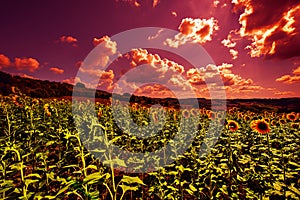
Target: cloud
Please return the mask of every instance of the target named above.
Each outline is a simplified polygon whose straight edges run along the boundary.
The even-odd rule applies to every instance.
[[[0,69],[10,67],[14,68],[17,70],[27,70],[31,72],[33,72],[39,69],[40,65],[38,61],[36,60],[37,59],[24,57],[20,58],[16,58],[15,57],[14,62],[11,62],[9,58],[6,56],[2,54],[0,54]]]
[[[188,42],[195,43],[203,44],[207,42],[212,40],[212,36],[217,29],[218,31],[217,19],[216,21],[213,17],[209,19],[198,19],[188,18],[182,19],[181,23],[178,29],[179,29],[180,33],[179,33],[172,39],[170,38],[166,39],[165,44],[171,47],[175,47],[175,48]]]
[[[138,7],[142,6],[142,4],[136,0],[116,0],[116,2],[125,2],[129,4],[134,7]],[[157,7],[157,6],[160,2],[160,0],[152,0],[152,6],[153,8]]]
[[[76,85],[75,84],[80,82],[81,84],[81,81],[79,77],[71,77],[67,79],[65,79],[61,82],[67,83],[72,85]]]
[[[290,91],[286,91],[282,92],[278,91],[279,92],[275,92],[275,95],[283,97],[281,96],[288,96],[295,95],[295,92]]]
[[[213,3],[214,8],[215,7],[219,7],[218,6],[220,3],[220,1],[218,0],[214,0]]]
[[[110,60],[110,56],[111,56],[117,53],[117,44],[115,41],[111,41],[110,37],[106,36],[104,36],[100,38],[93,38],[93,45],[98,47],[89,55],[89,58],[82,62],[77,63],[81,65],[79,69],[79,71],[94,78],[96,81],[96,79],[101,77],[101,74],[105,71],[103,71],[106,66]]]
[[[155,68],[157,68],[157,71],[164,73],[165,73],[169,70],[173,71],[174,72],[183,73],[184,71],[184,67],[175,62],[165,58],[163,59],[162,60],[158,54],[154,54],[148,53],[148,51],[144,49],[132,49],[130,52],[131,65],[135,67],[136,66],[143,64],[149,64]]]
[[[72,36],[61,36],[60,38],[60,42],[70,44],[75,47],[79,46],[76,44],[78,41],[75,37]]]
[[[153,6],[154,8],[159,4],[160,0],[153,0]]]
[[[36,59],[32,58],[28,58],[24,57],[22,58],[15,58],[15,61],[13,65],[14,65],[17,70],[29,70],[27,71],[33,72],[40,68],[39,62]]]
[[[64,72],[64,70],[56,67],[53,67],[49,69],[51,71],[56,74],[63,74]]]
[[[279,78],[276,79],[277,82],[281,82],[287,84],[300,83],[300,65],[298,68],[294,69],[292,73],[294,74],[292,75],[284,75]]]
[[[102,89],[108,91],[112,91],[113,87],[114,87],[114,83],[113,81],[115,76],[113,70],[109,69],[111,70],[105,71],[101,74],[101,77],[98,85],[97,88]]]
[[[10,59],[6,56],[2,54],[0,54],[0,69],[7,67],[9,67],[11,64]]]
[[[174,11],[172,11],[171,14],[175,17],[177,17],[177,13]]]
[[[238,51],[233,49],[230,49],[229,52],[232,57],[233,60],[237,59],[238,55]]]
[[[236,42],[233,41],[232,36],[230,33],[227,37],[227,39],[223,39],[221,42],[225,47],[230,48],[234,48],[236,46]]]
[[[253,42],[245,48],[250,50],[251,57],[257,57],[264,56],[267,58],[279,58],[283,59],[300,56],[300,46],[295,44],[300,44],[300,5],[299,1],[294,1],[290,0],[284,1],[260,0],[233,0],[234,8],[234,12],[238,12],[242,9],[242,14],[240,14],[239,22],[241,25],[239,32],[240,36],[250,39]]]

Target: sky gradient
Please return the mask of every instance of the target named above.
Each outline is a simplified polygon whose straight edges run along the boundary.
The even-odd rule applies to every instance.
[[[227,98],[267,98],[300,97],[300,2],[296,0],[279,1],[263,0],[200,0],[120,0],[64,1],[27,1],[5,0],[0,3],[1,8],[0,17],[0,70],[12,74],[39,79],[72,83],[83,80],[74,79],[80,67],[82,73],[100,74],[101,79],[97,87],[109,91],[115,90],[121,92],[127,91],[122,87],[133,90],[136,94],[154,96],[172,96],[172,91],[182,91],[183,96],[188,96],[188,89],[195,91],[198,97],[210,97],[205,83],[208,79],[202,78],[213,70],[218,70],[223,81]],[[110,38],[123,31],[142,27],[159,27],[175,30],[179,33],[167,39],[164,44],[172,48],[179,48],[184,45],[190,44],[201,45],[214,60],[215,66],[192,66],[187,62],[170,53],[151,49],[133,49],[129,52],[121,56],[105,71],[89,67],[83,61],[96,46],[101,45],[109,55],[118,54],[118,44]],[[135,84],[141,76],[146,76],[160,79],[159,83],[167,83],[174,84],[173,88],[166,88],[158,84],[150,84],[139,87]],[[154,40],[162,36],[162,32],[158,31],[155,35],[149,33],[149,40]],[[140,64],[148,64],[151,71],[147,74],[148,69],[138,70]],[[136,72],[126,77],[121,77],[132,69]],[[101,62],[106,62],[108,58],[102,55]]]

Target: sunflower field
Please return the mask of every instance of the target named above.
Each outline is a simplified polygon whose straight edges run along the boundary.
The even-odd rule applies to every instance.
[[[120,199],[174,199],[178,200],[203,199],[300,199],[300,133],[299,129],[300,119],[299,113],[273,113],[267,112],[255,113],[248,111],[241,112],[238,108],[228,108],[224,122],[218,119],[220,114],[204,108],[177,109],[173,108],[158,108],[150,112],[149,107],[136,104],[130,105],[130,115],[137,126],[135,131],[125,126],[127,134],[117,124],[128,124],[120,118],[114,118],[109,105],[88,101],[76,102],[81,126],[75,126],[73,101],[61,99],[41,99],[33,98],[20,94],[14,94],[0,97],[0,199],[82,199],[86,200],[91,199],[115,200]],[[133,160],[129,157],[116,155],[112,156],[106,145],[113,144],[124,150],[132,152],[152,152],[161,148],[170,142],[181,129],[183,134],[192,129],[187,126],[197,123],[192,144],[182,154],[172,153],[177,158],[169,164],[167,156],[155,158],[155,162],[165,163],[164,167],[157,169],[149,165],[149,172],[141,173],[130,173],[123,170],[132,162],[131,167],[140,168],[139,161]],[[157,133],[139,133],[152,136],[145,139],[130,134],[131,131],[138,132],[140,128],[152,122],[158,129]],[[218,135],[211,135],[208,139],[204,139],[211,124],[215,126],[222,125],[222,132]],[[216,141],[211,150],[206,156],[200,156],[201,147],[209,144],[210,140]],[[93,143],[85,143],[90,140],[80,135],[83,129],[93,138]],[[84,111],[91,107],[95,110],[96,121]],[[124,106],[117,107],[119,113],[124,112]],[[98,153],[105,157],[105,162],[101,162]],[[186,123],[184,128],[180,123],[183,119]],[[165,120],[160,119],[164,114]],[[97,146],[97,142],[103,144]]]

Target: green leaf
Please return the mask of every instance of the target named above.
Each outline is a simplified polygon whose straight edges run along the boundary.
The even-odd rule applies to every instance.
[[[134,191],[138,190],[138,187],[134,187],[125,185],[119,185],[122,189],[124,194],[126,191]]]
[[[56,193],[56,197],[67,190],[68,190],[71,185],[75,183],[76,182],[72,180],[72,181],[69,182],[66,186],[59,190],[57,194]]]
[[[289,189],[296,194],[300,196],[300,192],[295,186],[294,188],[294,184],[293,184],[287,188]]]
[[[40,175],[35,173],[36,174],[30,174],[24,177],[26,178],[30,177],[34,177],[41,178],[41,176]]]
[[[189,187],[193,192],[197,191],[197,190],[194,186],[190,184]]]
[[[105,177],[106,179],[110,177],[110,175],[108,173],[104,174],[103,174],[99,172],[94,172],[96,173],[93,173],[84,178],[83,181],[86,185],[86,183],[88,184],[92,184],[99,181],[101,179]]]
[[[124,161],[125,160],[122,160],[117,158],[115,159],[110,160],[106,160],[102,163],[105,165],[112,165],[110,164],[115,165],[116,164],[120,166],[125,167],[127,166]]]
[[[289,160],[288,164],[298,167],[300,167],[300,164],[290,161]]]
[[[124,175],[122,179],[121,178],[121,182],[124,182],[130,184],[137,183],[138,184],[145,185],[142,180],[138,177],[132,177]]]

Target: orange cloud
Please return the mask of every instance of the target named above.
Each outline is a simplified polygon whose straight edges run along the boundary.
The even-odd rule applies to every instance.
[[[299,1],[277,1],[263,0],[259,1],[255,0],[233,0],[234,10],[236,12],[243,9],[243,13],[240,16],[239,21],[241,25],[239,32],[241,37],[249,38],[253,43],[245,48],[249,49],[251,57],[257,57],[264,56],[268,58],[278,57],[279,58],[288,58],[298,56],[300,56],[300,45],[294,45],[300,43],[300,5]]]
[[[141,6],[141,2],[140,4],[137,0],[116,0],[116,2],[126,2],[135,7],[140,7]],[[153,0],[152,3],[152,7],[154,8],[159,4],[160,0]]]
[[[169,97],[176,98],[176,97],[173,92],[169,89],[159,84],[153,84],[149,85],[145,85],[136,89],[133,94],[140,96],[146,96],[154,98],[163,97]]]
[[[233,49],[230,49],[229,52],[232,57],[233,60],[237,59],[238,55],[238,51]]]
[[[203,44],[207,42],[212,40],[212,36],[215,31],[218,30],[217,20],[213,18],[207,19],[200,19],[184,18],[186,19],[182,19],[181,23],[178,29],[179,29],[180,33],[176,35],[173,39],[169,38],[165,41],[165,44],[171,47],[175,47],[175,48],[188,42],[195,43]]]
[[[174,11],[172,11],[171,14],[175,17],[177,17],[177,13]]]
[[[159,66],[158,71],[163,72],[170,70],[174,72],[183,73],[184,71],[184,67],[173,61],[166,59],[167,58],[161,59],[160,56],[158,54],[154,54],[148,53],[148,51],[144,49],[133,49],[130,51],[131,55],[131,65],[135,67],[136,66],[143,64],[149,64],[155,67],[157,65]]]
[[[6,56],[2,54],[0,54],[0,69],[7,67],[9,67],[11,64],[10,59]]]
[[[73,85],[74,85],[79,82],[81,82],[81,81],[79,77],[73,77],[66,79],[61,82],[67,83]]]
[[[78,45],[76,44],[78,41],[75,37],[71,36],[61,36],[60,38],[60,42],[64,43],[73,44],[71,45],[75,47]]]
[[[158,4],[160,1],[161,0],[153,0],[153,7],[155,8]]]
[[[300,65],[299,67],[294,70],[293,69],[293,74],[298,75],[300,75]]]
[[[276,79],[277,82],[281,82],[287,84],[299,83],[300,81],[300,65],[298,68],[294,69],[292,73],[293,73],[292,77],[291,75],[284,75],[281,77]]]
[[[64,70],[56,67],[53,67],[49,69],[51,71],[56,74],[63,74],[64,72]]]
[[[28,58],[25,57],[21,58],[15,58],[14,66],[15,66],[17,70],[30,70],[28,71],[33,72],[35,71],[40,67],[39,63],[36,59],[32,58]]]
[[[236,42],[233,41],[232,36],[230,33],[227,37],[227,39],[223,39],[221,42],[225,47],[230,48],[234,48],[236,46]]]

